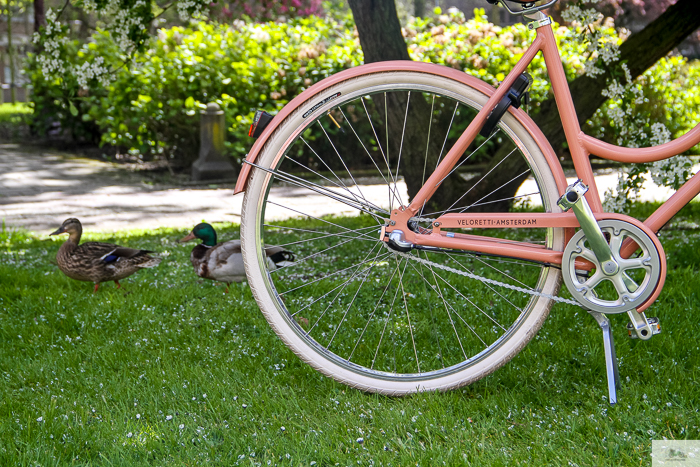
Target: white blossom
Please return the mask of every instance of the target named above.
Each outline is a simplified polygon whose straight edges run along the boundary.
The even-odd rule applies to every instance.
[[[180,18],[183,22],[188,20],[191,18],[197,18],[201,15],[204,8],[207,4],[199,0],[182,0],[177,2],[177,8]],[[192,9],[192,14],[189,13],[190,9]]]

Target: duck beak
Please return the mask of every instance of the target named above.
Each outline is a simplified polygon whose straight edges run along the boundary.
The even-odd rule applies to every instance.
[[[62,226],[57,229],[57,230],[50,234],[49,235],[49,236],[58,235],[66,232],[63,226]]]
[[[192,240],[196,238],[193,232],[190,232],[189,234],[178,241],[178,243],[184,243]]]

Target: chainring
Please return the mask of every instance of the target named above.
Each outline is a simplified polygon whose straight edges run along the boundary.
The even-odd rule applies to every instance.
[[[563,280],[572,296],[576,300],[586,309],[603,313],[622,313],[641,307],[654,293],[662,280],[662,259],[655,243],[645,231],[631,223],[615,219],[603,219],[598,223],[610,247],[613,258],[619,265],[618,273],[607,276],[589,245],[583,231],[579,230],[571,239],[564,250],[562,261],[562,270]],[[621,257],[621,250],[628,242],[634,242],[638,247],[628,259]],[[575,260],[586,260],[594,265],[590,271],[577,268]],[[579,266],[587,263],[579,261]]]

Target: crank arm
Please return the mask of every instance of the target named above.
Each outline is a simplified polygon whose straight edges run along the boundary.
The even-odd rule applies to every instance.
[[[588,190],[587,186],[583,184],[581,180],[577,180],[574,184],[570,185],[556,204],[565,211],[572,209],[593,251],[601,266],[602,272],[610,277],[619,271],[619,266],[616,260],[614,259],[609,246],[593,214],[587,201],[584,196]],[[632,284],[625,284],[629,287]],[[633,288],[636,289],[636,283]]]
[[[642,340],[649,340],[652,336],[661,332],[661,329],[657,318],[647,318],[644,312],[641,313],[634,309],[627,311],[627,312],[631,322],[627,326],[631,338],[635,336],[630,333],[635,330],[636,337]]]

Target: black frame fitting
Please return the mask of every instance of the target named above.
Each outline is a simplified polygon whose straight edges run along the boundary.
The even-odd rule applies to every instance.
[[[528,73],[524,73],[517,77],[515,82],[508,92],[488,116],[486,121],[480,132],[480,135],[486,137],[490,136],[496,126],[510,107],[520,108],[524,100],[527,104],[529,97],[528,91],[533,81],[532,77]]]

